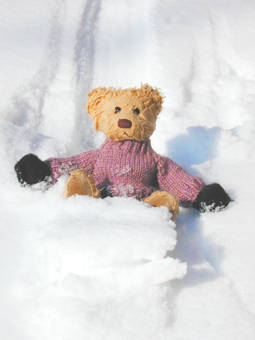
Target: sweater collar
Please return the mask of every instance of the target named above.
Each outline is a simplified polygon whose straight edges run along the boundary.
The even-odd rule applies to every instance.
[[[114,150],[118,149],[125,152],[145,152],[149,149],[147,148],[151,148],[150,139],[147,139],[143,141],[130,140],[120,141],[114,141],[113,139],[109,138],[107,138],[103,144],[101,148],[105,150],[103,151],[109,150],[109,151],[114,149]]]

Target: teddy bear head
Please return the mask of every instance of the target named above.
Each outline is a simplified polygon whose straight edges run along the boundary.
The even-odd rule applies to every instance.
[[[134,88],[125,89],[103,88],[97,88],[88,93],[87,110],[90,116],[94,121],[95,130],[100,130],[108,137],[116,141],[130,140],[143,141],[151,136],[155,129],[157,116],[161,110],[162,102],[162,97],[157,89],[154,89],[148,85],[142,85],[140,89]]]

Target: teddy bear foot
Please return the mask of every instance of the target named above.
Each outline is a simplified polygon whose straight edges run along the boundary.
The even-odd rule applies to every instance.
[[[151,194],[151,195],[144,199],[144,203],[145,202],[153,206],[158,207],[162,206],[166,206],[172,214],[172,216],[171,220],[175,221],[179,211],[179,204],[177,198],[171,194],[167,192],[163,191],[156,191]]]
[[[67,181],[65,186],[64,197],[68,198],[69,197],[75,195],[86,195],[91,196],[95,198],[99,198],[100,197],[100,193],[97,189],[96,187],[92,176],[88,174],[83,170],[77,170],[70,172],[70,176]]]

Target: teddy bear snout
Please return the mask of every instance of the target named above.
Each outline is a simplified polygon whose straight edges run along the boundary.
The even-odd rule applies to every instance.
[[[131,128],[132,126],[132,122],[130,120],[124,119],[119,119],[118,122],[118,126],[121,128]]]

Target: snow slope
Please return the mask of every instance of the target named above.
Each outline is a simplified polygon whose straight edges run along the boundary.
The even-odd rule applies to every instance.
[[[0,270],[0,334],[2,339],[128,339],[217,339],[246,340],[255,338],[254,247],[254,166],[255,52],[254,42],[255,32],[255,4],[253,0],[160,0],[135,1],[97,0],[11,1],[1,3],[0,24],[0,63],[2,99],[0,105],[1,179]],[[137,86],[147,82],[161,89],[166,100],[151,142],[155,150],[171,157],[188,170],[201,175],[208,183],[216,181],[222,184],[234,200],[228,209],[219,213],[208,213],[201,215],[189,209],[182,209],[175,227],[164,208],[154,209],[132,199],[117,199],[95,200],[84,197],[73,197],[67,201],[62,198],[64,178],[48,191],[25,189],[18,186],[13,169],[14,163],[27,152],[34,152],[42,158],[69,155],[99,146],[105,137],[101,135],[94,136],[92,124],[85,111],[86,95],[95,86]]]

